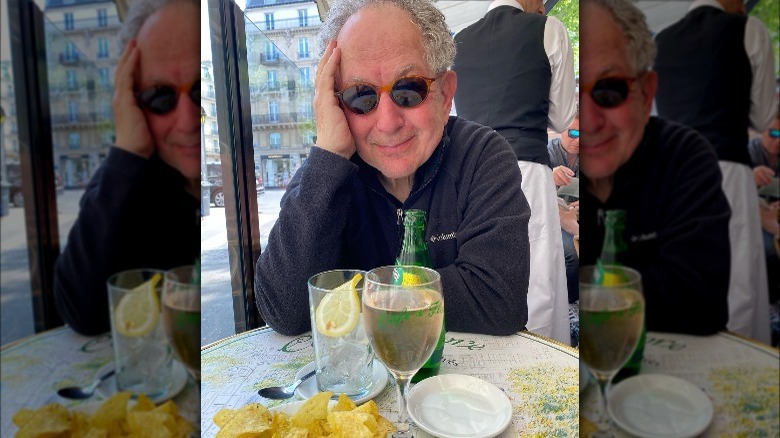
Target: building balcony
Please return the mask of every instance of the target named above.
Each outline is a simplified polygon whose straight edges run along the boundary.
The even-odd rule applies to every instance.
[[[73,53],[59,53],[59,63],[66,65],[74,65],[78,64],[80,60],[80,56],[78,52]]]

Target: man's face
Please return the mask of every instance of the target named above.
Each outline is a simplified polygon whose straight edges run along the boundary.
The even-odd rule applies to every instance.
[[[177,170],[190,180],[200,178],[200,108],[188,95],[191,85],[200,80],[200,38],[198,25],[192,26],[200,20],[198,8],[188,4],[175,4],[164,7],[147,19],[137,36],[137,42],[141,57],[139,67],[140,72],[136,80],[138,91],[157,85],[164,85],[185,89],[178,97],[176,108],[167,114],[158,115],[145,110],[146,120],[155,143],[156,150],[163,161]]]
[[[780,118],[776,117],[772,123],[767,130],[765,130],[762,136],[762,142],[767,152],[771,155],[775,155],[780,153],[780,138],[770,136],[770,130],[776,130],[780,129]]]
[[[377,107],[369,113],[360,115],[344,109],[351,133],[355,141],[357,152],[364,161],[381,172],[389,180],[408,178],[431,156],[442,137],[443,129],[447,122],[456,83],[455,72],[446,72],[433,82],[426,100],[415,108],[401,108],[392,101],[386,92],[381,93]],[[340,90],[359,82],[368,83],[379,86],[389,84],[400,77],[411,75],[430,77],[434,74],[424,61],[421,35],[406,13],[396,6],[384,5],[364,8],[348,20],[337,37],[337,43],[343,55],[335,89]]]
[[[657,83],[657,78],[654,72],[647,72],[630,85],[628,96],[624,102],[612,108],[602,108],[596,104],[589,93],[580,93],[580,116],[581,126],[580,163],[582,172],[593,181],[612,177],[619,167],[626,163],[636,149],[642,137],[648,119]],[[581,10],[581,78],[584,89],[601,79],[615,77],[635,77],[627,57],[627,53],[622,34],[610,14],[600,6],[587,3]]]
[[[573,154],[579,154],[579,137],[573,139],[569,134],[568,130],[563,133],[561,138],[561,142],[563,147],[568,153]],[[579,130],[579,117],[575,117],[568,129],[574,129]]]

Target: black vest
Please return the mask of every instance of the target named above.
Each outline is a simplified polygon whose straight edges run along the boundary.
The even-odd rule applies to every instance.
[[[705,6],[696,8],[688,13],[683,19],[658,34],[656,40],[658,51],[654,68],[658,72],[659,84],[656,101],[659,116],[690,126],[704,135],[715,148],[719,159],[750,165],[749,155],[747,150],[752,70],[744,45],[744,39],[747,17],[727,13],[717,8]]]
[[[457,74],[458,83],[455,95],[455,105],[458,115],[484,125],[492,127],[509,141],[518,159],[549,165],[549,157],[546,146],[551,76],[551,69],[544,45],[544,30],[547,17],[537,14],[528,14],[517,8],[509,6],[500,6],[488,12],[483,18],[461,31],[455,36],[456,52],[453,68]]]

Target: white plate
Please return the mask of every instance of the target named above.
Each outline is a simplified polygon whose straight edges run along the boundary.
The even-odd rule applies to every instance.
[[[419,428],[433,435],[443,438],[486,438],[498,435],[510,424],[512,413],[512,406],[506,394],[493,385],[485,381],[471,376],[452,374],[446,374],[428,378],[418,383],[410,390],[407,408],[410,417]]]
[[[642,374],[624,380],[613,387],[608,396],[608,410],[617,425],[626,432],[641,438],[681,438],[697,436],[707,428],[713,418],[713,404],[703,391],[691,383],[675,377],[658,374]]]
[[[388,372],[385,366],[375,358],[372,365],[373,373],[373,381],[371,389],[367,395],[353,400],[357,405],[363,403],[375,397],[384,390],[387,385],[388,379]],[[307,399],[320,392],[316,383],[316,375],[304,381],[296,390],[296,393],[303,398]],[[296,374],[295,378],[296,380],[315,369],[315,362],[311,362],[299,370]]]
[[[150,399],[157,405],[174,397],[180,393],[186,385],[188,378],[188,373],[184,365],[175,359],[172,360],[172,378],[173,380],[171,388],[164,394]],[[112,375],[100,384],[95,393],[106,399],[117,393],[116,378]],[[114,362],[110,362],[98,370],[96,374],[96,378],[114,369]]]

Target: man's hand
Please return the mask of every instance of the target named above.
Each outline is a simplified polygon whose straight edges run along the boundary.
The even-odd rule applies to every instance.
[[[145,116],[142,110],[138,105],[134,92],[134,85],[140,53],[133,39],[128,44],[117,65],[115,80],[115,91],[112,103],[115,116],[116,146],[129,152],[148,158],[153,154],[155,149],[153,139],[147,124]]]
[[[554,182],[557,188],[571,183],[571,178],[575,175],[574,171],[563,165],[554,168],[553,171]]]
[[[771,183],[774,176],[774,170],[765,165],[761,165],[754,168],[753,170],[755,182],[758,187],[762,187],[767,185]]]
[[[573,235],[579,234],[579,224],[577,220],[577,210],[571,208],[567,209],[562,208],[559,210],[560,216],[560,221],[561,227],[569,233]]]
[[[341,52],[340,48],[336,47],[336,41],[332,40],[329,44],[319,63],[315,83],[314,111],[317,123],[317,146],[342,156],[348,159],[356,152],[355,142],[350,132],[346,117],[339,104],[339,99],[334,95],[336,79],[340,64]]]

